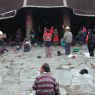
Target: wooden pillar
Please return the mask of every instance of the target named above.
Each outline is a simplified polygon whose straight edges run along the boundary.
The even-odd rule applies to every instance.
[[[30,37],[32,30],[32,15],[31,14],[27,14],[26,17],[26,39],[27,37],[30,41]]]
[[[63,23],[64,27],[69,26],[70,28],[70,18],[69,11],[70,10],[66,9],[64,11],[64,19]]]

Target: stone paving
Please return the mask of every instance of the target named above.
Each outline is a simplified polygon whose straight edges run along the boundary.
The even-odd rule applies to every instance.
[[[4,54],[0,56],[0,95],[34,95],[35,92],[32,90],[32,86],[36,76],[37,76],[40,74],[38,70],[41,65],[46,62],[50,64],[51,70],[51,72],[56,79],[60,86],[60,89],[61,95],[95,95],[95,58],[87,58],[84,53],[85,52],[87,52],[87,48],[86,46],[80,47],[78,47],[82,49],[78,52],[74,53],[73,52],[71,53],[77,56],[74,58],[67,58],[69,57],[64,54],[64,48],[60,47],[61,46],[53,47],[52,48],[52,58],[45,58],[45,56],[44,47],[40,47],[36,46],[37,47],[33,47],[31,51],[26,53],[22,52],[24,51],[22,50],[16,52],[11,49],[13,48],[8,48],[9,50],[9,52]],[[81,75],[80,73],[79,73],[81,69],[86,69],[88,70],[88,74]],[[57,56],[57,50],[62,51],[60,52],[64,55],[60,56]],[[41,58],[37,58],[37,56],[41,56]],[[74,48],[73,46],[72,49]]]

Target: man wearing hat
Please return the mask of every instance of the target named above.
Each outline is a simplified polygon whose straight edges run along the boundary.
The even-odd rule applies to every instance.
[[[70,31],[70,27],[68,25],[65,29],[65,32],[63,38],[65,45],[65,54],[68,55],[70,54],[70,50],[72,41],[72,33]]]

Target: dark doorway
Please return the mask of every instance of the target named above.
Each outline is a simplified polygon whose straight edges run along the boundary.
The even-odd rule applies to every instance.
[[[83,26],[84,26],[88,29],[86,30],[91,29],[93,30],[95,27],[95,17],[79,16],[75,15],[74,15],[72,11],[72,14],[70,16],[70,20],[71,30],[75,38],[75,35],[76,37],[78,33]]]
[[[46,27],[51,28],[49,27],[54,26],[54,28],[58,28],[57,29],[62,26],[63,22],[63,8],[33,8],[32,11],[33,25],[33,29],[36,35],[37,40],[42,43],[43,41],[43,40],[44,27]]]
[[[15,17],[9,19],[1,20],[0,23],[0,30],[1,30],[5,33],[6,33],[8,38],[10,38],[11,34],[12,36],[12,38],[15,39],[15,34],[16,32],[20,27],[23,38],[24,39],[26,35],[26,18],[27,12],[30,12],[30,14],[32,18],[33,27],[31,28],[33,28],[33,32],[35,32],[36,37],[37,41],[42,42],[43,42],[43,36],[44,28],[46,25],[49,29],[52,26],[56,27],[57,29],[61,27],[63,23],[63,8],[24,8],[17,10],[17,13]]]
[[[17,30],[20,29],[23,37],[22,41],[24,39],[25,35],[25,11],[21,9],[19,11],[18,9],[16,16],[12,18],[4,19],[0,20],[0,30],[4,32],[2,33],[6,33],[7,35],[7,39],[5,40],[15,40],[16,36],[17,35],[15,35]]]
[[[12,35],[14,40],[15,38],[15,32],[16,32],[18,28],[20,28],[22,33],[23,39],[25,38],[26,34],[26,15],[29,10],[30,12],[30,14],[32,18],[33,24],[33,32],[35,32],[36,37],[37,41],[41,42],[42,44],[43,40],[43,36],[44,28],[46,25],[49,29],[51,25],[52,26],[53,26],[59,30],[58,33],[59,31],[59,36],[60,34],[60,29],[62,28],[64,16],[64,10],[68,8],[23,8],[19,10],[18,9],[16,16],[12,18],[3,20],[0,20],[0,30],[1,30],[5,33],[6,33],[9,38],[11,34]],[[95,17],[88,17],[78,16],[74,15],[72,10],[71,9],[67,9],[70,11],[70,21],[71,31],[75,37],[78,33],[78,32],[82,26],[86,26],[87,29],[92,28],[92,29],[95,28]]]

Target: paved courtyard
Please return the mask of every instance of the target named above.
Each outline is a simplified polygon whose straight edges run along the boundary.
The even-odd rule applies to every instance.
[[[87,51],[87,46],[78,47],[76,47],[81,49],[80,50],[79,52],[70,52],[76,57],[74,57],[66,56],[64,53],[64,48],[60,47],[61,46],[53,47],[52,48],[52,58],[45,58],[45,56],[44,47],[40,47],[36,46],[37,47],[33,47],[30,52],[24,53],[22,49],[19,51],[15,52],[12,48],[8,47],[9,52],[6,53],[0,56],[0,95],[34,95],[35,92],[32,90],[32,86],[36,76],[37,76],[40,74],[38,68],[44,63],[49,63],[51,68],[51,72],[58,82],[60,86],[60,89],[61,95],[95,95],[95,67],[94,69],[95,63],[95,58],[89,58],[88,54],[87,56],[88,49]],[[83,69],[84,69],[88,70],[88,74],[83,74],[82,76],[79,72]],[[57,53],[58,49],[63,54],[62,56],[58,56]],[[38,58],[38,56],[41,56],[41,58]],[[73,51],[73,49],[74,47],[72,47],[72,50]]]

